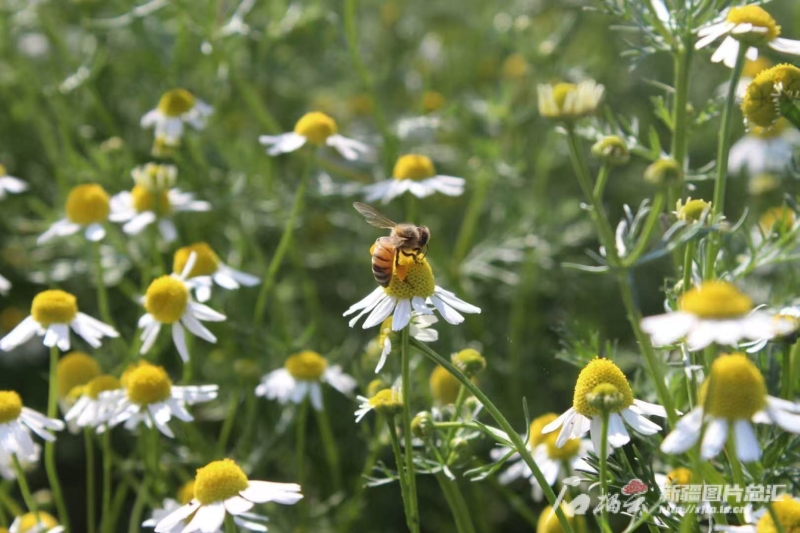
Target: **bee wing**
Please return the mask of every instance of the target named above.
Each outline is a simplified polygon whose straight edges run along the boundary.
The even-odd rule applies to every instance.
[[[368,223],[379,228],[390,229],[394,228],[397,224],[370,206],[359,202],[354,202],[353,205],[356,210],[363,216]]]
[[[395,234],[392,235],[381,237],[378,240],[385,244],[389,245],[393,248],[398,248],[402,247],[405,243],[406,239]]]

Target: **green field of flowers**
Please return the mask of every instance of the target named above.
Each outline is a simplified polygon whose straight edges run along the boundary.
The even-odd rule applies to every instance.
[[[269,532],[554,533],[710,532],[797,533],[800,528],[800,201],[800,2],[726,0],[335,0],[5,0],[0,12],[0,533]]]

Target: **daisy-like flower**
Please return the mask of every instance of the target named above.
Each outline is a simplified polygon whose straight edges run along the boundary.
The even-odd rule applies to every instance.
[[[782,115],[782,105],[793,105],[796,100],[800,99],[800,68],[790,64],[780,64],[774,67],[764,70],[756,76],[747,88],[741,103],[741,108],[746,124],[750,127],[758,126],[764,128],[771,128],[777,124]]]
[[[0,200],[4,199],[7,194],[18,194],[28,190],[28,185],[19,178],[8,175],[6,169],[3,165],[0,165]]]
[[[155,137],[168,146],[175,146],[179,144],[183,134],[185,122],[198,130],[204,128],[208,117],[214,111],[211,106],[198,99],[190,92],[184,89],[173,89],[163,94],[156,108],[145,114],[141,120],[141,127],[146,129],[155,128]]]
[[[56,346],[63,351],[69,350],[71,345],[69,332],[70,328],[92,347],[97,348],[101,346],[101,338],[106,337],[116,338],[119,334],[114,328],[98,320],[78,311],[76,296],[60,290],[46,290],[36,295],[33,300],[30,314],[0,341],[0,350],[9,351],[26,342],[36,335],[44,337],[43,344],[48,347]]]
[[[564,533],[556,514],[551,506],[546,506],[542,511],[537,524],[536,533]],[[560,507],[565,516],[568,523],[576,531],[585,531],[586,528],[584,516],[575,514],[568,502],[562,502]]]
[[[67,424],[80,428],[100,428],[115,412],[117,405],[100,398],[101,394],[108,391],[115,391],[121,389],[121,383],[116,377],[109,375],[101,375],[89,381],[85,386],[80,387],[80,394],[77,399],[64,417]]]
[[[461,382],[454,376],[443,366],[437,366],[431,373],[429,380],[429,389],[435,404],[440,406],[454,404],[456,400],[461,387]]]
[[[90,241],[95,242],[102,240],[106,236],[106,231],[103,225],[109,218],[110,208],[110,200],[108,194],[99,184],[84,184],[74,187],[68,194],[65,207],[66,217],[56,221],[37,239],[37,243],[42,244],[54,238],[72,235],[83,229],[85,238]]]
[[[55,437],[50,431],[60,431],[64,429],[64,423],[59,420],[48,418],[38,412],[24,406],[18,393],[14,391],[0,391],[0,454],[8,456],[15,455],[22,460],[33,461],[38,458],[38,449],[31,436],[31,431],[46,441],[55,441]]]
[[[12,455],[0,454],[0,476],[7,480],[12,481],[17,479],[16,465],[14,463],[14,458]],[[38,466],[41,450],[41,446],[37,444],[34,444],[34,454],[30,457],[17,457],[23,472],[30,472],[36,469]],[[0,533],[2,533],[2,529],[0,529]]]
[[[145,354],[154,344],[163,325],[171,325],[173,341],[183,361],[187,362],[190,356],[185,338],[185,328],[195,335],[211,343],[216,343],[216,337],[199,321],[225,321],[226,317],[203,304],[193,301],[191,293],[198,283],[202,282],[202,278],[186,279],[194,269],[197,253],[191,253],[181,273],[161,276],[153,281],[148,288],[142,302],[147,312],[139,319],[138,327],[143,329],[141,336],[142,344],[140,354]]]
[[[318,353],[306,350],[290,356],[286,359],[284,368],[272,371],[264,376],[255,390],[256,395],[276,400],[282,404],[289,402],[299,404],[309,397],[313,407],[318,411],[323,410],[323,396],[321,384],[326,383],[345,395],[350,395],[357,386],[356,379],[344,373],[339,365],[329,366],[327,360]]]
[[[129,235],[136,235],[151,224],[156,222],[162,238],[167,242],[174,242],[177,238],[177,230],[170,217],[175,213],[182,212],[205,212],[211,210],[211,204],[205,201],[195,200],[193,193],[182,192],[179,188],[169,188],[162,185],[148,184],[146,180],[137,180],[136,184],[131,191],[124,191],[112,196],[110,203],[111,213],[109,219],[114,222],[124,223],[122,230]],[[152,165],[159,168],[155,170],[147,170],[142,172],[171,173],[175,171],[174,167],[167,165]]]
[[[255,504],[270,502],[288,505],[296,504],[302,497],[300,485],[289,483],[278,483],[262,481],[251,481],[234,461],[226,459],[212,462],[197,470],[194,488],[195,497],[191,501],[160,521],[155,528],[156,533],[169,533],[178,525],[192,517],[182,531],[184,533],[199,531],[206,533],[213,533],[221,528],[228,513],[232,515],[235,523],[242,528],[257,531],[265,531],[261,524],[254,524],[248,513]],[[265,517],[258,517],[265,522]]]
[[[683,453],[696,444],[705,425],[701,447],[701,455],[704,460],[711,459],[720,453],[728,440],[729,431],[733,431],[733,439],[739,460],[743,462],[753,462],[761,459],[762,451],[752,422],[776,424],[786,431],[800,435],[800,404],[768,396],[763,376],[758,369],[744,354],[736,353],[719,356],[712,365],[710,375],[701,387],[698,405],[678,422],[675,428],[663,441],[661,448],[665,453]]]
[[[394,168],[391,179],[375,183],[365,187],[365,201],[370,202],[381,200],[384,204],[407,192],[419,198],[424,198],[438,192],[453,197],[463,195],[465,182],[464,178],[437,174],[432,162],[427,156],[411,154],[399,158]]]
[[[776,321],[768,313],[753,309],[752,301],[731,283],[720,281],[708,281],[687,291],[679,297],[678,306],[679,310],[659,315],[644,318],[641,323],[642,329],[650,335],[654,345],[663,346],[672,344],[680,339],[685,338],[688,349],[692,351],[700,350],[714,343],[729,346],[737,346],[741,340],[751,340],[770,339],[789,330],[790,325],[783,321]]]
[[[754,512],[751,506],[746,506],[744,514],[746,525],[734,526],[714,525],[714,531],[734,533],[773,533],[778,531],[774,519],[766,507]],[[783,530],[787,533],[794,533],[800,523],[800,501],[788,495],[784,495],[779,499],[771,502],[772,508]]]
[[[278,155],[295,151],[301,148],[308,143],[318,146],[328,146],[334,148],[347,160],[357,160],[359,156],[369,152],[369,148],[364,144],[353,139],[347,138],[337,133],[337,124],[333,118],[321,112],[311,112],[304,115],[296,124],[293,131],[274,136],[270,135],[263,135],[259,137],[259,142],[268,148],[267,153],[272,156]]]
[[[226,290],[235,290],[243,286],[251,287],[260,283],[260,278],[250,274],[236,270],[222,262],[212,248],[205,241],[178,249],[174,254],[173,273],[179,273],[183,271],[191,254],[196,254],[196,261],[193,269],[188,274],[187,278],[205,277]],[[198,285],[195,291],[198,301],[203,302],[208,301],[211,296],[211,284]]]
[[[678,200],[676,204],[676,210],[673,212],[678,220],[689,223],[695,223],[706,219],[711,211],[712,206],[712,202],[707,202],[701,199],[693,199],[689,196],[685,202],[681,199]]]
[[[438,332],[434,329],[428,329],[434,324],[438,322],[438,318],[434,315],[425,315],[413,311],[409,327],[410,336],[422,342],[434,342],[438,340]],[[391,352],[393,346],[392,341],[397,333],[392,329],[393,319],[391,316],[383,321],[378,339],[378,345],[381,350],[380,357],[374,373],[379,373],[385,364],[388,356]]]
[[[397,388],[387,388],[378,391],[369,398],[360,395],[356,397],[360,401],[359,408],[355,411],[356,423],[360,422],[369,412],[374,411],[385,416],[390,417],[396,415],[402,410],[403,404],[402,394]]]
[[[345,312],[344,317],[359,312],[349,323],[352,328],[361,317],[368,315],[363,324],[364,330],[377,325],[392,316],[392,331],[400,331],[411,322],[412,310],[420,314],[429,315],[434,312],[427,304],[432,304],[449,324],[461,324],[465,318],[458,312],[469,313],[480,313],[480,309],[459,299],[455,294],[442,288],[435,284],[433,273],[427,259],[399,254],[399,265],[393,266],[393,274],[387,287],[379,286],[365,298],[353,305]]]
[[[547,434],[562,428],[555,443],[557,449],[565,446],[569,439],[578,438],[589,430],[595,453],[599,456],[602,452],[609,456],[612,448],[622,447],[630,441],[630,436],[625,427],[625,423],[642,435],[648,436],[659,432],[662,428],[645,417],[647,415],[666,417],[665,407],[635,399],[625,374],[609,359],[594,358],[580,373],[575,387],[572,407],[553,421],[545,425],[540,433]],[[601,445],[603,418],[603,412],[598,405],[602,403],[609,414],[607,448],[603,451]],[[599,397],[600,401],[595,401]]]
[[[83,392],[83,386],[102,373],[100,367],[95,359],[83,352],[69,352],[58,361],[56,373],[57,379],[57,392],[59,407],[62,414],[66,414],[74,404]],[[77,426],[70,425],[70,431],[77,431]]]
[[[174,439],[174,435],[167,424],[174,416],[187,423],[195,420],[185,406],[211,401],[217,397],[218,385],[188,386],[174,386],[169,376],[163,367],[157,366],[141,361],[138,365],[130,368],[124,373],[120,381],[123,388],[109,390],[99,393],[99,400],[105,404],[114,406],[113,412],[108,418],[107,425],[113,427],[124,422],[126,428],[132,430],[142,423],[149,428],[155,426],[163,435]]]
[[[604,93],[604,86],[599,84],[592,80],[585,80],[576,84],[563,82],[552,85],[548,84],[540,84],[537,89],[538,95],[539,111],[542,116],[557,119],[574,120],[594,113],[598,107]]]
[[[561,448],[556,445],[557,436],[555,433],[543,434],[542,429],[559,417],[554,413],[548,413],[533,420],[530,426],[530,437],[527,446],[531,452],[536,463],[540,468],[548,484],[552,486],[561,478],[576,470],[592,470],[584,458],[592,448],[591,442],[587,439],[572,438],[567,440]],[[532,486],[534,501],[542,501],[544,494],[542,488],[523,459],[515,452],[508,461],[508,467],[499,476],[498,480],[503,484],[508,484],[519,478],[528,479]],[[499,460],[508,454],[513,448],[499,447],[491,450],[492,459]]]
[[[15,518],[8,531],[10,533],[61,533],[65,531],[65,528],[59,524],[55,517],[45,512],[39,511],[38,514],[34,513],[28,513]]]
[[[734,68],[741,45],[747,47],[746,55],[747,59],[754,60],[758,58],[758,47],[766,46],[778,52],[795,55],[800,55],[800,41],[780,38],[781,28],[767,11],[758,5],[733,6],[723,12],[720,20],[702,28],[698,32],[699,39],[695,45],[695,49],[702,49],[723,36],[723,42],[711,57],[712,62],[722,62],[730,68]]]
[[[729,168],[732,173],[736,174],[744,170],[752,177],[767,172],[785,172],[790,168],[795,150],[800,144],[800,133],[784,119],[780,119],[772,128],[764,128],[757,126],[751,127],[747,134],[731,146],[729,157]]]
[[[151,518],[142,523],[142,527],[154,528],[163,520],[183,506],[189,504],[195,497],[195,480],[190,480],[179,489],[177,495],[177,499],[168,498],[163,501],[162,507],[152,511]],[[241,517],[246,520],[254,520],[251,524],[251,530],[260,531],[266,531],[266,526],[260,526],[259,521],[263,521],[263,517],[249,513],[242,513]],[[191,522],[193,515],[189,515],[185,520],[180,521],[171,529],[167,530],[167,533],[182,533],[183,529]],[[223,529],[218,528],[208,533],[222,533]]]

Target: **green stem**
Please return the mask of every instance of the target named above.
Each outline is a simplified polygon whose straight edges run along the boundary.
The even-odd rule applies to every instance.
[[[785,529],[776,512],[774,508],[774,501],[767,501],[767,507],[768,511],[772,519],[774,527],[775,527],[776,533],[786,533]]]
[[[387,417],[386,420],[389,427],[389,431],[392,448],[395,460],[404,508],[404,512],[409,530],[414,531],[412,519],[412,514],[410,510],[410,499],[409,490],[407,482],[407,478],[404,472],[404,468],[403,459],[396,427],[394,421],[394,417]]]
[[[110,430],[107,429],[102,435],[101,442],[103,454],[103,487],[101,517],[101,525],[102,533],[111,533],[112,530],[110,517],[112,490],[112,471],[113,461],[110,438]]]
[[[221,429],[217,444],[217,456],[224,456],[228,441],[233,428],[234,423],[237,414],[239,402],[239,398],[237,394],[232,394],[230,398],[227,413]]]
[[[268,266],[257,301],[255,311],[255,324],[256,330],[261,325],[266,308],[269,293],[274,283],[278,272],[289,247],[298,216],[302,209],[308,182],[315,159],[314,155],[305,154],[306,160],[305,167],[296,191],[291,209],[274,255]]]
[[[664,192],[659,192],[655,197],[647,218],[643,229],[640,235],[635,248],[623,261],[623,266],[631,268],[646,250],[653,232],[656,227],[665,203],[666,196]]]
[[[410,343],[417,350],[435,363],[444,367],[466,387],[484,407],[500,427],[502,431],[506,433],[513,446],[523,459],[532,472],[537,481],[542,488],[545,497],[551,506],[556,503],[556,496],[532,456],[525,442],[488,397],[458,369],[449,361],[421,342],[411,338]],[[562,528],[565,533],[575,533],[562,509],[559,505],[555,510],[556,515]]]
[[[147,500],[147,487],[148,483],[146,478],[145,480],[140,486],[132,509],[130,515],[128,527],[128,533],[140,533],[141,529],[141,516]]]
[[[695,240],[691,240],[685,245],[682,278],[683,282],[681,288],[682,292],[686,292],[691,288],[693,271],[695,244]]]
[[[94,442],[91,428],[84,428],[84,439],[86,466],[86,493],[87,529],[88,533],[95,533],[96,529],[96,499],[95,476],[95,463]]]
[[[114,326],[114,323],[110,311],[108,300],[107,288],[104,279],[104,272],[100,250],[100,242],[95,242],[92,246],[97,288],[97,302],[100,316],[105,323]]]
[[[781,370],[781,398],[789,400],[793,400],[793,386],[792,377],[793,373],[792,364],[793,364],[792,357],[793,346],[787,344],[782,346],[783,358],[783,367]]]
[[[236,528],[235,523],[232,516],[230,514],[226,514],[224,525],[225,525],[225,533],[236,533]]]
[[[780,109],[781,115],[791,122],[799,131],[800,129],[800,110],[792,100],[783,99],[780,105]]]
[[[296,438],[295,444],[296,478],[296,482],[302,486],[304,483],[306,444],[307,430],[306,432],[308,410],[309,406],[309,400],[307,397],[298,405],[297,418],[295,422]],[[300,531],[306,531],[306,525],[308,514],[308,506],[303,500],[298,504],[298,512],[300,516]]]
[[[618,276],[618,283],[621,295],[628,319],[644,356],[647,368],[651,378],[655,384],[658,397],[661,404],[665,407],[667,416],[670,426],[674,427],[677,422],[677,415],[675,410],[672,396],[666,384],[661,367],[661,363],[657,357],[649,338],[641,329],[641,316],[635,304],[629,281],[625,273],[621,272]]]
[[[451,422],[456,422],[458,419],[465,400],[467,396],[467,390],[462,386],[460,386],[454,405],[453,419],[452,417]],[[458,427],[457,425],[451,425],[447,433],[445,442],[447,447],[449,448],[449,444],[453,437]]]
[[[601,202],[603,197],[604,191],[607,184],[610,173],[610,166],[607,161],[604,160],[599,171],[598,175],[593,191],[593,196],[596,201]]]
[[[694,49],[693,37],[691,31],[687,31],[678,43],[679,49],[676,51],[674,61],[675,93],[672,114],[673,132],[670,152],[672,157],[678,164],[681,169],[686,170],[688,138],[688,115],[687,110],[692,58],[692,53]],[[669,188],[667,207],[673,206],[683,192],[683,179]]]
[[[435,476],[438,483],[447,502],[454,519],[457,533],[475,533],[475,529],[469,514],[466,503],[456,482],[451,480],[439,471]]]
[[[19,488],[26,506],[30,512],[34,513],[37,517],[37,521],[39,521],[38,517],[39,515],[39,509],[36,501],[33,497],[29,487],[25,473],[16,455],[12,455],[13,465],[16,475]]]
[[[68,511],[65,503],[56,465],[55,446],[55,441],[45,441],[45,468],[55,504],[57,509],[59,522],[65,529],[67,533],[70,531]],[[57,385],[58,381],[57,376],[57,369],[59,357],[59,349],[54,345],[50,350],[49,393],[48,398],[47,417],[53,419],[57,418],[57,402],[58,396]]]
[[[411,513],[411,531],[419,533],[420,521],[418,508],[412,439],[410,410],[411,382],[410,370],[409,327],[404,327],[401,331],[402,391],[403,407],[402,412],[403,434],[405,442],[405,467],[409,491],[409,509]]]
[[[607,470],[608,456],[607,450],[608,446],[608,437],[609,413],[605,410],[602,415],[602,429],[600,449],[597,453],[599,457],[599,472],[602,496],[606,497],[606,502],[602,505],[601,514],[601,530],[611,532],[608,520],[608,505],[607,501],[608,493],[608,472]]]
[[[340,459],[327,411],[323,407],[323,410],[315,411],[319,429],[334,488],[336,492],[340,491],[343,487],[341,473]]]
[[[727,453],[735,482],[742,490],[747,486],[744,475],[743,468],[738,456],[735,434],[733,424],[729,429],[729,436],[727,446]],[[744,515],[741,513],[737,513],[737,517],[741,523],[745,523]]]
[[[726,188],[728,176],[728,161],[731,142],[731,134],[736,96],[736,90],[745,62],[745,54],[748,47],[740,44],[735,65],[730,80],[726,99],[722,114],[718,140],[718,148],[716,165],[717,171],[715,182],[712,210],[715,218],[724,213],[726,194]],[[709,239],[705,265],[704,279],[709,279],[715,277],[715,262],[720,246],[720,236],[716,235]]]

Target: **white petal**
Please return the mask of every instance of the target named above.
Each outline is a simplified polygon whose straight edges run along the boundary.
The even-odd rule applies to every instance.
[[[674,429],[662,442],[661,449],[664,453],[675,454],[683,453],[693,446],[697,441],[702,428],[703,416],[703,410],[700,408],[695,408],[680,420]]]
[[[737,454],[740,460],[745,463],[757,461],[761,458],[761,448],[755,431],[749,420],[737,420],[734,424],[734,435],[736,446]]]
[[[168,533],[179,524],[180,524],[193,513],[196,511],[200,504],[195,499],[191,502],[181,507],[170,514],[159,522],[155,528],[156,533]]]
[[[725,419],[713,418],[707,423],[701,446],[701,455],[704,460],[708,460],[718,455],[725,445],[728,435],[728,423]]]
[[[402,299],[398,301],[394,311],[392,323],[392,331],[400,331],[408,325],[411,319],[411,301],[407,299]]]
[[[275,502],[288,505],[293,504],[300,500],[303,496],[300,492],[301,488],[300,485],[289,483],[279,483],[260,481],[249,481],[248,488],[240,492],[240,495],[246,499],[256,503]]]
[[[32,316],[28,316],[2,339],[0,339],[0,350],[5,351],[9,351],[31,339],[36,334],[40,327],[38,323],[34,320]]]
[[[227,499],[224,503],[226,509],[229,513],[233,515],[237,515],[248,512],[254,505],[253,503],[239,496],[234,496],[234,497]]]
[[[184,528],[184,532],[199,531],[203,533],[216,533],[222,526],[224,522],[226,513],[223,503],[219,502],[215,503],[201,505],[197,511],[197,513],[189,524]]]
[[[186,342],[184,329],[179,322],[172,324],[172,335],[173,341],[178,351],[180,356],[184,363],[188,363],[190,359],[190,356]]]
[[[85,234],[86,239],[92,242],[98,242],[102,240],[106,235],[106,231],[104,227],[100,224],[90,224],[86,229],[84,234]]]

